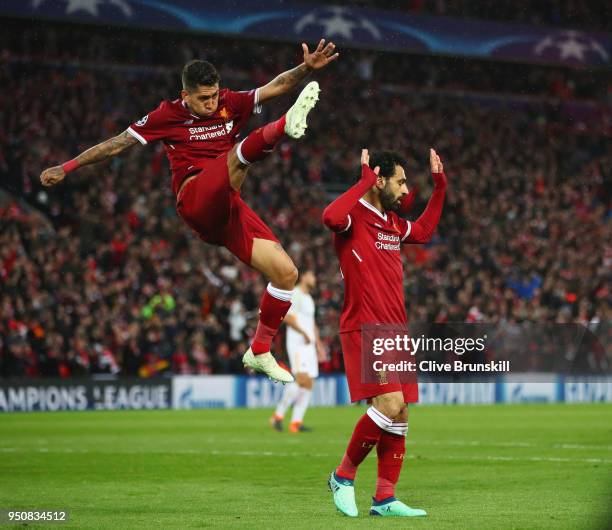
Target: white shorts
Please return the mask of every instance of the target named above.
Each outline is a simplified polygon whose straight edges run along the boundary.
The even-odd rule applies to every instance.
[[[295,345],[288,342],[287,345],[287,351],[291,369],[293,374],[302,373],[308,374],[311,378],[315,378],[319,375],[317,354],[316,349],[314,344],[300,345]]]

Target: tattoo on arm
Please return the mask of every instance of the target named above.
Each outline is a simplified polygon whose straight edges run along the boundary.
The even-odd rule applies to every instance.
[[[273,80],[273,84],[279,88],[282,88],[287,91],[292,89],[306,77],[310,74],[311,70],[303,63],[296,67],[280,74]]]
[[[105,160],[117,155],[127,149],[137,144],[138,140],[131,135],[126,130],[124,132],[114,137],[92,147],[88,149],[76,157],[82,167],[84,165],[94,164]]]

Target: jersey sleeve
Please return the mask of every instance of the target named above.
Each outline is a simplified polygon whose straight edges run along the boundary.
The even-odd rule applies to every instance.
[[[401,234],[400,239],[401,243],[408,243],[410,234],[412,229],[412,223],[404,218],[398,217],[398,223]]]
[[[247,91],[228,91],[226,95],[226,100],[230,108],[234,113],[246,116],[253,114],[257,114],[261,112],[261,106],[259,103],[259,88]]]
[[[128,127],[127,132],[138,140],[141,144],[145,145],[150,142],[164,139],[168,131],[168,121],[167,102],[162,102],[159,107],[146,115],[139,120],[133,123]]]
[[[335,226],[335,227],[331,229],[338,234],[347,234],[351,228],[353,223],[353,218],[352,220],[351,214],[347,214],[347,215],[343,223],[341,223]]]
[[[338,197],[324,209],[322,217],[323,224],[331,230],[337,233],[346,233],[351,227],[353,220],[351,216],[360,199],[367,191],[376,182],[377,176],[371,168],[365,164],[362,164],[362,174],[360,180],[354,185]]]

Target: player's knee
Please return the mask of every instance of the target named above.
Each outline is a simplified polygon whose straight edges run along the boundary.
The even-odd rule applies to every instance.
[[[298,277],[298,270],[296,266],[291,262],[286,273],[286,281],[291,284],[292,287],[294,287],[297,281]]]
[[[298,270],[290,259],[285,261],[277,267],[271,276],[271,280],[274,286],[286,290],[292,290],[297,282],[298,274]]]
[[[402,410],[403,403],[395,402],[393,402],[388,404],[387,412],[385,414],[387,417],[395,421],[397,421],[398,416],[399,417]]]
[[[403,423],[407,423],[408,419],[408,409],[406,405],[402,404],[403,405],[400,410],[398,414],[394,417],[392,418],[394,422]]]
[[[396,417],[397,419],[405,408],[405,404],[400,398],[393,396],[386,396],[381,399],[375,400],[374,405],[377,410],[378,410],[388,418],[397,421]]]
[[[296,383],[301,387],[307,389],[311,389],[312,387],[312,381],[308,375],[309,374],[303,373],[299,373],[297,374],[296,375]]]

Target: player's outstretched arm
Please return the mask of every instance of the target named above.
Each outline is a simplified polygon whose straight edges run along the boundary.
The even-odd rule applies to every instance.
[[[297,317],[293,314],[287,313],[283,321],[287,325],[303,336],[306,344],[310,344],[312,341],[312,339],[303,328],[299,325]]]
[[[369,154],[367,149],[362,149],[361,162],[362,171],[360,180],[353,186],[325,208],[322,218],[323,223],[331,230],[337,232],[341,232],[347,230],[350,225],[349,213],[357,204],[359,200],[376,182],[380,169],[378,166],[372,170],[369,166]]]
[[[434,190],[422,215],[415,221],[411,223],[411,229],[409,235],[404,242],[407,243],[425,243],[430,241],[439,222],[444,202],[447,184],[447,179],[440,158],[434,150],[430,148],[430,163],[432,175],[434,182]]]
[[[286,94],[292,90],[313,71],[324,67],[339,57],[339,53],[334,53],[335,46],[331,41],[325,45],[325,39],[321,39],[316,49],[311,53],[307,45],[302,42],[302,47],[304,55],[304,62],[298,66],[282,73],[265,85],[259,88],[258,100],[260,103],[273,98]]]
[[[315,325],[315,344],[317,353],[317,357],[319,362],[325,362],[329,360],[328,353],[321,339],[319,329],[317,325]]]
[[[63,180],[66,174],[82,166],[87,165],[94,164],[108,159],[139,143],[137,139],[126,131],[116,136],[88,149],[73,159],[61,165],[49,168],[42,172],[40,177],[41,183],[45,186],[51,186],[58,183]]]

